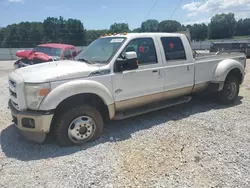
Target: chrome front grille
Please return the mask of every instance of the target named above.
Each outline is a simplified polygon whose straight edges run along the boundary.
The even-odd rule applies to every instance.
[[[15,82],[11,80],[9,80],[9,84],[13,87],[16,88],[16,82]]]
[[[19,110],[18,97],[16,91],[16,82],[12,80],[9,80],[9,85],[10,99],[11,101],[13,106],[18,110]]]
[[[14,102],[11,100],[12,105],[18,110],[19,108],[18,104]]]
[[[17,94],[11,90],[9,88],[10,95],[16,98],[17,98]]]

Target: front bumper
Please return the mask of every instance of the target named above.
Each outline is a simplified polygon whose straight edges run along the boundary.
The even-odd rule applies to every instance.
[[[42,111],[37,111],[39,112],[33,111],[19,111],[14,108],[10,100],[8,104],[12,114],[14,124],[15,124],[22,134],[27,139],[33,141],[37,143],[42,143],[46,138],[47,133],[49,133],[50,129],[51,122],[53,117],[53,112],[51,111],[46,112]]]

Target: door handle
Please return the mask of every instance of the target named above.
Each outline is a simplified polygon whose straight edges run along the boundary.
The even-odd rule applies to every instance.
[[[187,69],[189,72],[190,68],[189,65],[187,65]]]
[[[158,70],[154,70],[151,72],[155,73],[159,71]]]

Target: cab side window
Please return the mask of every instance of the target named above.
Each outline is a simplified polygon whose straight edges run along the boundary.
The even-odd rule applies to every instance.
[[[77,54],[75,48],[70,48],[71,53],[74,58]]]
[[[139,65],[143,65],[152,64],[158,63],[156,51],[153,39],[151,38],[139,38],[131,40],[131,41],[127,46],[123,52],[122,54],[123,54],[124,56],[125,52],[129,52],[134,51],[137,53],[138,61],[139,61]]]
[[[162,37],[161,40],[163,47],[165,55],[166,60],[168,61],[173,60],[186,60],[186,55],[184,47],[182,41],[179,37]]]
[[[64,59],[70,59],[71,57],[71,52],[67,49],[66,51],[65,49],[64,55]]]

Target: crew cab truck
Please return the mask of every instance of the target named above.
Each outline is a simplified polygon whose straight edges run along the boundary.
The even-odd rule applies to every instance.
[[[192,99],[191,94],[206,90],[217,93],[218,97],[223,104],[232,104],[237,99],[240,85],[243,81],[245,73],[246,59],[243,53],[218,54],[195,57],[188,40],[183,34],[167,33],[129,33],[100,37],[93,42],[72,61],[58,61],[35,65],[15,70],[9,75],[9,85],[10,95],[9,106],[14,122],[22,134],[28,139],[42,144],[48,133],[53,134],[58,144],[62,146],[67,146],[75,144],[81,144],[96,139],[102,135],[105,120],[118,120],[179,104],[188,102]]]

